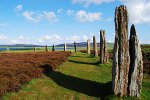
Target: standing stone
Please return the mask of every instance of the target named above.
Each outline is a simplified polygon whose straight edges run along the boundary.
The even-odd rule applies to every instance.
[[[90,54],[90,39],[88,39],[87,42],[87,53]]]
[[[93,44],[94,56],[97,57],[98,56],[97,45],[96,39],[94,35],[93,37]]]
[[[128,75],[130,64],[129,50],[128,33],[128,15],[127,8],[125,6],[121,5],[120,7],[116,7],[115,16],[115,31],[116,35],[115,36],[115,40],[113,52],[113,58],[112,75],[112,85],[113,93],[116,95],[122,96],[126,96],[127,95],[128,79]]]
[[[53,51],[55,51],[55,45],[53,43],[52,50]]]
[[[48,52],[48,48],[46,44],[45,49],[45,51]]]
[[[7,47],[6,50],[8,53],[10,51],[9,47]]]
[[[74,42],[74,47],[76,53],[77,51],[77,49],[76,42]]]
[[[66,51],[66,43],[64,43],[64,51]]]
[[[105,31],[104,30],[100,30],[100,62],[101,64],[108,63],[109,54],[108,54],[106,42],[105,37]]]
[[[36,52],[36,47],[34,47],[34,52]]]
[[[130,35],[129,43],[130,47],[129,49],[130,51],[130,62],[131,60],[130,64],[129,79],[129,96],[134,96],[139,97],[141,92],[142,83],[143,75],[143,67],[142,54],[141,49],[138,38],[136,34],[135,26],[133,25],[131,26]]]

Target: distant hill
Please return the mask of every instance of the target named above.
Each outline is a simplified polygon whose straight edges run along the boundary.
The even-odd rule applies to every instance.
[[[45,47],[43,45],[39,45],[27,44],[15,44],[13,45],[0,45],[0,47]],[[77,45],[77,47],[86,47],[87,46],[87,42],[79,42],[81,43],[76,43]],[[66,43],[67,47],[74,47],[74,43],[67,43],[67,45]],[[113,47],[113,43],[107,43],[107,46],[112,48]],[[54,46],[58,47],[63,47],[64,45],[65,44],[61,44],[57,45]],[[100,46],[100,43],[97,43],[98,47]],[[93,46],[93,43],[91,43],[91,46]]]
[[[80,42],[82,43],[77,43],[75,44],[79,47],[86,47],[87,42],[86,44],[86,42]],[[74,45],[74,43],[67,43],[66,45],[69,47],[73,47]],[[63,47],[65,45],[63,44],[58,44],[60,45],[56,45],[56,47]]]
[[[27,44],[15,44],[13,45],[0,45],[0,47],[35,47],[33,46],[38,47],[44,47],[40,45]]]
[[[76,43],[77,47],[86,47],[87,46],[87,42],[83,42],[79,43]],[[73,47],[74,45],[74,43],[67,43],[66,45],[69,47]],[[107,43],[107,45],[109,48],[113,48],[113,43]],[[63,44],[58,44],[60,45],[56,45],[56,47],[63,47],[65,45]],[[97,43],[98,47],[100,47],[100,43]],[[93,46],[93,43],[91,43],[91,46]]]

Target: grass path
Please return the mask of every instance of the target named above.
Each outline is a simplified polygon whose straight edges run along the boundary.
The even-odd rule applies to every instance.
[[[111,82],[110,84],[111,78],[111,63],[109,64],[103,64],[105,65],[98,64],[99,58],[91,57],[91,56],[84,53],[75,53],[67,59],[70,60],[64,63],[65,64],[60,65],[58,69],[54,72],[49,73],[38,79],[34,79],[28,83],[22,86],[22,89],[17,93],[9,93],[4,96],[3,95],[3,100],[97,100],[106,98],[108,99],[112,98],[116,100],[121,99],[119,98],[111,95]],[[145,78],[142,96],[142,99],[150,99],[150,98],[148,98],[150,92],[150,88],[146,88],[150,86],[150,80]],[[122,98],[125,99],[137,99],[135,98]]]

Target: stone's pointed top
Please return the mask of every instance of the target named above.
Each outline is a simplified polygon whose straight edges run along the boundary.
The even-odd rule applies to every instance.
[[[117,6],[115,12],[116,10],[116,14],[123,11],[128,12],[127,7],[124,5],[120,5],[118,8]]]
[[[100,30],[100,32],[105,32],[105,30]]]
[[[128,11],[126,6],[122,5],[118,6],[120,7],[116,7],[115,14],[115,20],[114,18],[115,23],[122,23],[120,22],[124,21],[124,23],[127,23],[125,24],[124,24],[127,28],[126,24],[129,24],[128,23],[129,19],[128,18]]]
[[[105,34],[105,30],[100,30],[100,34]]]
[[[136,34],[136,30],[134,24],[131,26],[130,32],[130,36],[138,36]]]
[[[95,38],[95,36],[92,37]]]
[[[121,9],[126,10],[128,8],[124,5],[120,5],[119,7],[116,7],[116,9]]]
[[[129,78],[128,76],[129,81],[127,82],[129,82],[128,87],[129,87],[128,92],[129,96],[134,96],[139,97],[141,92],[142,83],[143,75],[143,66],[142,55],[141,48],[139,42],[138,36],[136,34],[136,30],[134,25],[131,26],[130,34],[129,45],[130,43],[129,47],[130,45],[129,49],[130,53],[130,63]]]
[[[105,30],[100,30],[100,32],[105,32]]]
[[[118,9],[118,6],[115,8]]]

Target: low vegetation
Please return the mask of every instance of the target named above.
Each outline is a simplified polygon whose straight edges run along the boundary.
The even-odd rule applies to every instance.
[[[61,64],[63,62],[67,60],[67,57],[72,53],[68,52],[39,52],[33,53],[33,52],[31,53],[1,53],[0,56],[0,96],[7,92],[12,92],[19,91],[21,87],[21,85],[25,83],[30,81],[31,79],[36,78],[42,77],[43,73],[50,72],[48,71],[55,70],[57,66]]]
[[[54,71],[46,73],[42,78],[34,79],[32,80],[28,83],[22,86],[22,89],[17,93],[8,93],[1,98],[4,100],[98,100],[102,99],[113,100],[118,100],[122,99],[129,100],[139,100],[137,99],[145,100],[149,100],[150,98],[149,96],[150,92],[150,78],[149,76],[145,74],[144,76],[142,89],[142,93],[140,98],[130,97],[124,97],[122,98],[112,95],[111,87],[112,73],[112,59],[111,61],[110,59],[108,64],[99,64],[99,57],[94,57],[85,53],[76,52],[68,58],[68,61],[61,65]]]

